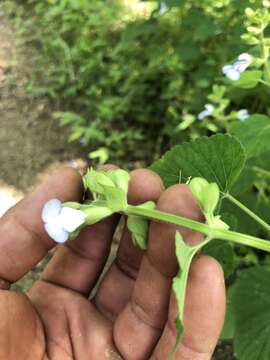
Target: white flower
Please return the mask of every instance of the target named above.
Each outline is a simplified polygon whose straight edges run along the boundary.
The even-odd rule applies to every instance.
[[[160,4],[159,14],[161,15],[165,14],[168,10],[168,5],[167,7],[166,3],[163,2],[161,3]]]
[[[239,79],[240,78],[240,74],[245,71],[252,61],[252,56],[247,53],[243,53],[239,55],[237,61],[232,64],[228,64],[224,66],[223,65],[222,71],[224,75],[226,75],[227,78],[233,81],[235,81]]]
[[[198,118],[199,120],[203,120],[206,117],[212,114],[214,110],[214,106],[211,104],[205,104],[204,108],[205,109],[198,114]]]
[[[250,115],[247,109],[242,109],[237,112],[237,116],[239,119],[239,120],[243,121],[247,119]]]
[[[69,234],[76,230],[77,228],[85,222],[86,217],[84,213],[80,210],[75,209],[66,207],[61,208],[61,201],[57,199],[51,199],[44,205],[41,216],[44,223],[45,228],[50,237],[59,243],[63,243],[68,240]]]
[[[223,74],[230,80],[234,81],[239,79],[240,78],[240,74],[239,70],[235,69],[233,65],[225,65],[222,69]]]

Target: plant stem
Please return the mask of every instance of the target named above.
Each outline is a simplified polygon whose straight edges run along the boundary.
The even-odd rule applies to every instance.
[[[269,87],[270,87],[270,82],[267,82],[261,79],[260,78],[259,83],[261,83]]]
[[[127,215],[135,215],[144,217],[152,220],[156,220],[174,224],[179,226],[183,226],[192,230],[200,232],[214,239],[218,239],[230,241],[241,244],[249,246],[265,251],[270,252],[270,241],[261,239],[253,236],[231,231],[212,228],[207,224],[198,222],[190,219],[156,210],[152,210],[144,208],[144,207],[128,205],[126,211]]]
[[[268,84],[270,80],[270,70],[268,62],[268,55],[269,57],[268,51],[266,48],[264,38],[264,28],[262,27],[260,35],[261,49],[261,57],[263,58],[264,62],[264,74],[267,85]]]
[[[250,168],[256,172],[260,173],[265,176],[270,177],[270,171],[267,170],[257,166],[253,166]]]
[[[270,225],[262,219],[238,200],[228,193],[223,196],[233,203],[257,222],[269,232],[270,232]]]

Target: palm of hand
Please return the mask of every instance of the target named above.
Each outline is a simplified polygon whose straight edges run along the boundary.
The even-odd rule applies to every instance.
[[[58,248],[54,256],[38,281],[26,296],[7,291],[0,291],[0,312],[2,320],[0,324],[0,359],[11,360],[16,359],[41,360],[89,359],[93,360],[118,359],[136,360],[151,359],[165,360],[175,342],[174,320],[177,313],[174,298],[171,294],[171,281],[177,270],[177,263],[174,254],[174,241],[175,227],[166,224],[152,223],[150,227],[148,250],[144,253],[133,245],[128,232],[124,229],[116,258],[101,282],[94,297],[89,302],[88,297],[95,285],[104,267],[109,252],[113,234],[120,218],[116,215],[98,224],[85,229],[76,240]],[[13,282],[19,278],[41,259],[54,244],[45,234],[40,218],[42,206],[47,199],[56,197],[64,201],[71,200],[79,200],[81,193],[81,181],[73,171],[67,169],[54,176],[44,185],[14,208],[1,220],[0,227],[1,234],[0,251],[0,278]],[[185,333],[175,359],[210,360],[221,328],[224,316],[224,283],[219,265],[211,258],[200,256],[195,259],[191,269],[185,309]],[[187,188],[181,184],[164,191],[159,178],[148,170],[137,170],[131,173],[131,181],[128,200],[132,203],[140,203],[149,200],[157,201],[160,209],[182,215],[200,219],[201,215],[199,210]],[[181,229],[184,239],[190,243],[201,241],[201,236],[185,229]]]

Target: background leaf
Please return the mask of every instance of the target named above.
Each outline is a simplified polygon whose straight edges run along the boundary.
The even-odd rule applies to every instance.
[[[240,140],[244,147],[246,151],[247,157],[255,157],[260,155],[265,152],[270,151],[270,120],[266,115],[256,114],[251,116],[243,122],[239,122],[232,127],[232,134],[236,136]]]
[[[176,146],[169,151],[159,160],[153,163],[151,169],[158,173],[162,179],[166,187],[182,182],[186,182],[189,178],[198,176],[204,178],[210,182],[216,182],[221,190],[225,192],[230,188],[241,172],[245,162],[245,156],[243,147],[237,139],[229,135],[215,135],[209,138],[203,137],[181,145]]]
[[[246,151],[247,157],[255,157],[264,153],[270,150],[270,140],[269,142],[270,134],[270,119],[264,115],[256,114],[251,116],[243,122],[239,122],[232,127],[232,134],[240,140],[244,147]]]
[[[226,278],[233,272],[234,266],[234,253],[232,245],[229,242],[225,241],[218,240],[214,240],[206,244],[206,245],[203,249],[203,253],[210,256],[214,257],[221,265],[223,269],[225,278]]]
[[[270,341],[269,343],[270,331],[270,272],[261,267],[255,267],[241,272],[238,280],[236,283],[235,293],[233,299],[235,310],[235,318],[236,322],[235,335],[235,350],[238,360],[269,360],[270,348]]]
[[[258,70],[255,70],[251,71],[246,71],[242,73],[239,80],[230,82],[232,86],[239,87],[245,89],[250,89],[256,87],[258,83],[262,76],[262,72]]]
[[[226,314],[224,323],[220,338],[224,340],[230,340],[234,338],[235,328],[235,311],[234,307],[233,298],[235,291],[235,286],[231,285],[228,289],[226,293]]]

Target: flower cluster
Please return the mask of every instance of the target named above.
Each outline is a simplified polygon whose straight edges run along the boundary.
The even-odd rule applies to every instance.
[[[59,243],[63,243],[67,241],[71,233],[78,229],[86,220],[86,216],[83,211],[67,207],[62,207],[61,201],[57,199],[50,199],[44,206],[42,212],[42,221],[43,219],[45,229],[49,235],[53,239]]]
[[[237,61],[232,64],[228,64],[224,66],[223,65],[222,71],[225,76],[230,80],[235,81],[239,79],[242,72],[244,72],[251,63],[252,61],[252,56],[247,53],[243,53],[238,56],[238,57]]]
[[[198,118],[199,120],[203,120],[205,117],[209,116],[213,113],[214,109],[214,106],[211,104],[205,104],[204,108],[205,109],[198,114]]]

